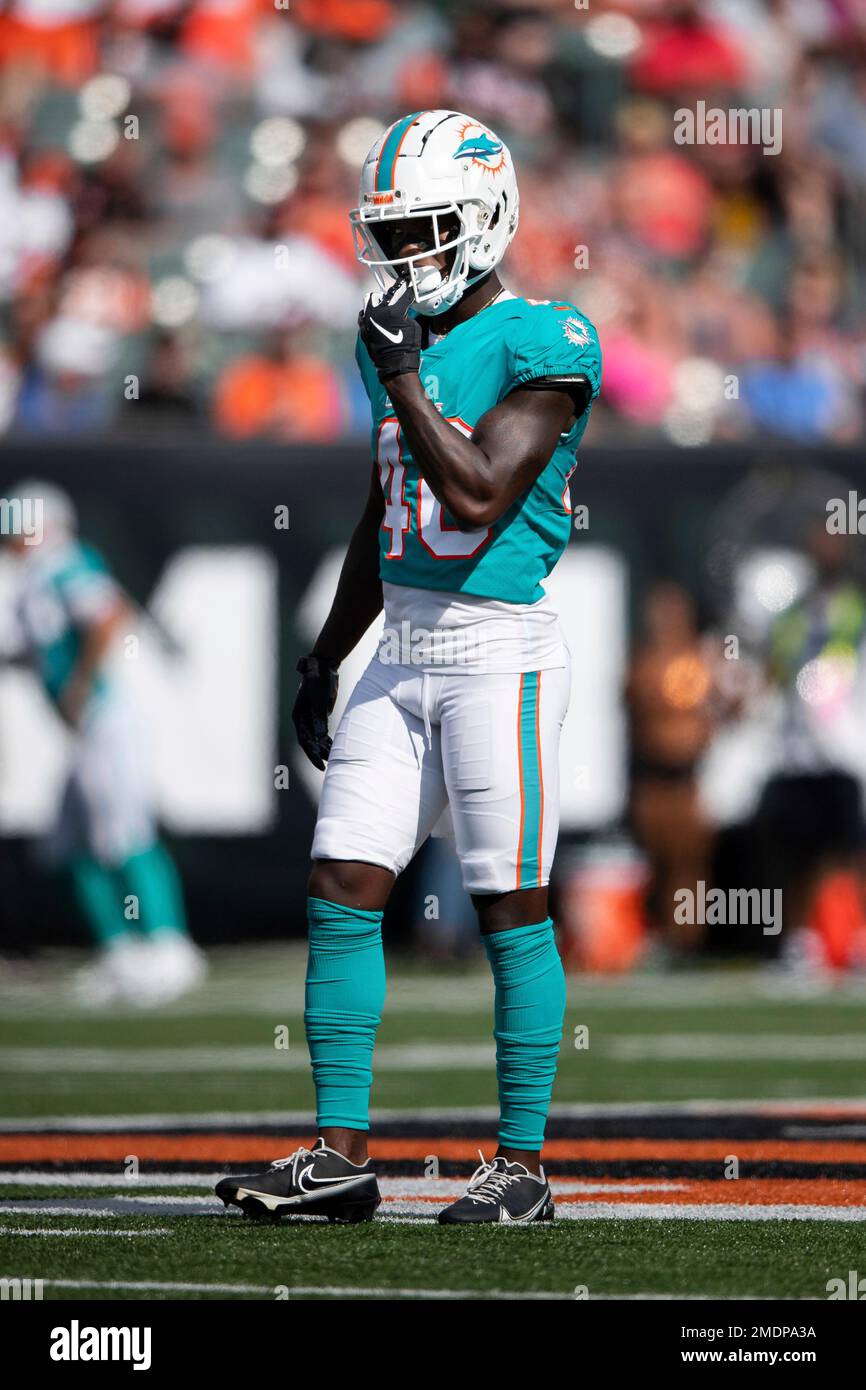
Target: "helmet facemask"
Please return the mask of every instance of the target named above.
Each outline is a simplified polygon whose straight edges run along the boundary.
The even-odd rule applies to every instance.
[[[481,201],[467,200],[462,203],[431,204],[426,206],[413,205],[410,214],[403,208],[355,209],[350,217],[358,260],[371,270],[380,288],[386,292],[397,279],[404,279],[410,284],[417,309],[422,315],[434,317],[446,312],[457,304],[467,289],[488,272],[485,268],[472,275],[472,253],[478,245],[483,229],[480,224],[490,216]],[[395,249],[387,233],[388,223],[405,225],[416,221],[423,225],[418,232],[427,232],[423,239],[430,244],[413,255],[395,257],[389,253]],[[450,254],[450,262],[440,274],[430,258],[442,252]],[[400,237],[402,244],[410,244],[414,238],[408,233]],[[450,228],[445,225],[450,218],[456,225]]]

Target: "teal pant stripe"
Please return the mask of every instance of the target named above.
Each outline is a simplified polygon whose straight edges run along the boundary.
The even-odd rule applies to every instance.
[[[376,182],[376,191],[387,191],[393,187],[394,165],[401,142],[406,132],[421,113],[415,112],[397,122],[392,128],[384,144],[377,167]]]
[[[539,886],[541,877],[540,864],[540,849],[542,806],[542,786],[540,748],[538,742],[538,709],[540,672],[529,672],[523,676],[519,720],[519,752],[522,795],[517,888]]]
[[[316,898],[308,898],[309,942],[304,1019],[317,1100],[318,1127],[335,1126],[364,1130],[369,1129],[369,1098],[372,1082],[372,1056],[385,996],[385,969],[381,930],[382,913],[357,910]]]
[[[495,984],[495,1035],[500,1112],[499,1143],[506,1147],[534,1151],[541,1149],[561,1042],[565,1008],[565,977],[556,945],[552,921],[548,918],[544,922],[494,933],[483,937]]]

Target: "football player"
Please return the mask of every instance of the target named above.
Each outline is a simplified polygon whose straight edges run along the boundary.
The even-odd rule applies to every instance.
[[[544,1221],[554,1209],[540,1156],[563,1024],[566,987],[546,898],[558,827],[558,742],[568,703],[571,658],[543,583],[570,539],[569,475],[601,381],[597,332],[575,305],[518,298],[504,287],[496,273],[518,226],[518,189],[510,151],[491,130],[464,114],[438,110],[414,113],[394,123],[374,145],[363,167],[359,206],[350,214],[359,258],[379,282],[360,315],[357,360],[371,404],[373,464],[369,498],[351,541],[330,614],[311,653],[298,662],[302,680],[293,715],[301,745],[318,769],[327,765],[312,852],[305,1023],[317,1096],[318,1140],[261,1174],[223,1179],[216,1192],[252,1213],[317,1212],[338,1220],[369,1220],[380,1198],[366,1149],[374,1042],[386,991],[380,921],[395,880],[447,811],[466,890],[471,894],[495,984],[495,1035],[501,1118],[497,1153],[474,1173],[465,1195],[439,1214],[442,1224]],[[385,628],[380,649],[355,688],[332,743],[327,730],[341,664],[385,605]]]
[[[62,489],[34,480],[19,484],[13,496],[41,507],[42,524],[39,536],[10,535],[9,544],[19,563],[16,601],[17,649],[8,655],[33,670],[49,701],[71,734],[71,762],[56,821],[44,847],[46,859],[69,870],[79,907],[99,948],[96,960],[77,975],[75,991],[83,1004],[99,1007],[119,1000],[149,1006],[178,996],[202,980],[206,962],[187,934],[182,893],[176,869],[156,830],[144,730],[126,691],[110,672],[113,651],[132,614],[131,604],[96,550],[78,538],[74,505]],[[125,908],[134,899],[138,906],[137,919],[128,921]]]

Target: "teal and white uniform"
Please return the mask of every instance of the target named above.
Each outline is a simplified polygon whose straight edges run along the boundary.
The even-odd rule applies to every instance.
[[[74,669],[80,653],[83,626],[110,610],[117,601],[117,588],[103,559],[94,548],[71,538],[47,542],[24,553],[22,577],[17,600],[17,620],[35,671],[52,703],[56,704]],[[100,701],[111,693],[105,676],[100,674],[94,694]]]
[[[59,815],[46,847],[53,858],[67,862],[87,852],[103,863],[118,864],[153,844],[155,833],[144,731],[125,690],[105,673],[99,673],[73,741],[70,767]],[[56,706],[77,663],[85,628],[115,607],[120,591],[98,551],[70,536],[45,541],[23,554],[16,604],[16,618],[20,643],[50,702]]]
[[[558,740],[570,693],[570,656],[543,584],[571,537],[571,511],[568,483],[591,404],[560,441],[536,481],[491,528],[462,532],[435,497],[407,447],[384,387],[359,339],[357,358],[373,410],[372,444],[386,505],[379,545],[386,620],[379,652],[355,689],[338,728],[323,788],[312,858],[363,860],[401,871],[448,808],[466,889],[481,893],[537,886],[548,880],[558,829]],[[596,330],[577,308],[563,302],[537,303],[504,293],[496,302],[430,344],[422,355],[420,378],[430,399],[453,426],[470,436],[481,417],[515,390],[533,382],[587,378],[594,399],[600,389],[601,357]]]

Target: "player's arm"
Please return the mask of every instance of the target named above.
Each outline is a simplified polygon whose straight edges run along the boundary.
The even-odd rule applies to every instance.
[[[337,670],[341,662],[355,647],[383,607],[382,585],[379,573],[379,550],[378,535],[384,515],[384,500],[375,464],[372,469],[370,489],[364,511],[353,533],[343,564],[331,609],[310,654],[299,661],[297,666],[302,678],[292,715],[300,744],[309,759],[322,771],[332,745],[328,730],[328,717],[334,708],[338,686]]]
[[[569,429],[573,418],[584,410],[590,391],[579,383],[526,385],[517,389],[480,419],[471,437],[467,437],[444,420],[425,393],[417,374],[405,373],[388,379],[388,393],[415,460],[434,494],[462,530],[492,526],[532,484],[550,460],[561,435]]]
[[[127,603],[118,595],[105,609],[79,626],[82,639],[78,659],[59,697],[59,708],[67,722],[74,727],[79,722],[82,712],[109,652],[130,614],[130,609]]]
[[[539,379],[519,386],[480,419],[470,439],[452,427],[439,413],[422,388],[419,373],[422,329],[418,321],[408,317],[407,285],[400,281],[377,303],[369,299],[359,319],[361,337],[387,391],[415,461],[435,495],[461,529],[470,530],[493,525],[532,484],[550,460],[560,436],[585,409],[593,393],[589,382],[580,374],[563,381]]]

